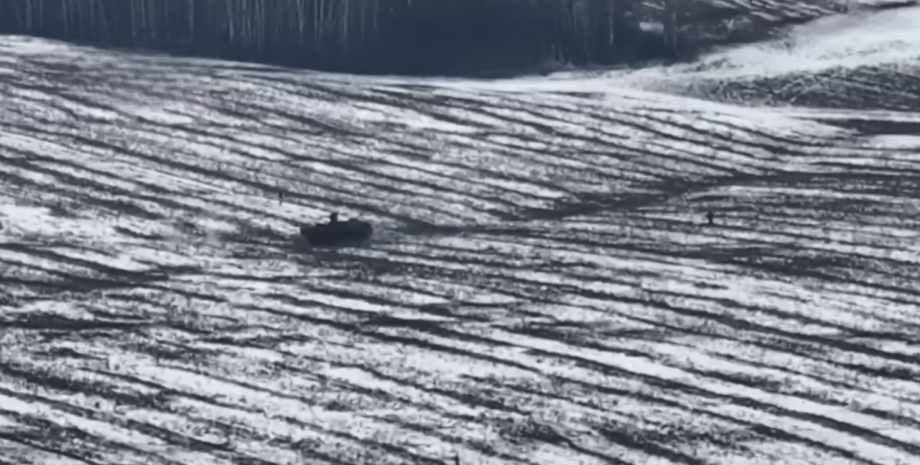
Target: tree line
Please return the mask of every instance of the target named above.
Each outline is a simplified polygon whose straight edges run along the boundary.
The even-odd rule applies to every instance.
[[[665,29],[665,35],[645,33],[640,25],[642,3],[637,0],[0,0],[0,33],[29,35],[103,46],[152,50],[357,73],[439,74],[509,73],[538,70],[549,63],[610,64],[640,59],[672,57],[680,51],[676,38],[677,4],[684,0],[664,0],[658,18]]]

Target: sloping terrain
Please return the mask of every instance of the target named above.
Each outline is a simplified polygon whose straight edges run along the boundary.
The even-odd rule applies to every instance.
[[[350,77],[225,63],[111,53],[22,38],[0,41],[0,401],[0,464],[441,464],[458,457],[462,464],[910,464],[920,456],[920,138],[902,135],[905,122],[920,121],[920,110],[880,104],[868,109],[742,105],[715,83],[734,83],[716,70],[676,67],[581,79],[574,75],[492,82]],[[379,227],[375,239],[362,247],[312,250],[295,239],[297,223],[322,220],[329,211],[370,219]],[[878,67],[904,66],[904,55],[878,58]],[[859,117],[867,126],[830,125],[822,121]],[[839,60],[840,85],[851,85],[845,70],[862,67]],[[797,67],[769,77],[796,79],[810,71]],[[705,225],[706,211],[715,212],[715,226]]]
[[[638,10],[642,18],[652,21],[667,22],[667,13],[677,6],[682,40],[691,42],[690,48],[705,49],[710,45],[742,43],[769,39],[791,25],[801,24],[843,13],[852,14],[885,10],[894,10],[918,4],[915,0],[818,0],[807,2],[796,0],[686,0],[678,2],[671,0],[644,0]]]
[[[830,108],[913,111],[920,107],[920,41],[915,32],[920,26],[920,8],[912,7],[876,13],[866,13],[825,18],[793,29],[782,40],[739,47],[709,56],[697,63],[673,69],[671,73],[676,78],[671,81],[681,93],[688,93],[688,82],[692,83],[694,95],[717,97],[730,101],[755,101],[767,104]]]

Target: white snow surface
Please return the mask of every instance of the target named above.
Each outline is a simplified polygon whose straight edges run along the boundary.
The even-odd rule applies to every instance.
[[[752,104],[698,94],[694,81],[735,80],[766,73],[800,76],[832,65],[841,69],[904,63],[917,58],[916,9],[834,19],[797,29],[799,40],[767,67],[773,44],[740,47],[692,64],[580,77],[577,73],[500,81],[355,77],[221,62],[101,51],[20,37],[0,38],[0,460],[20,464],[441,464],[459,457],[461,464],[818,464],[907,465],[920,460],[920,138],[893,128],[920,127],[920,112]],[[375,222],[375,238],[365,246],[310,250],[295,237],[299,222],[321,220],[330,210]],[[706,225],[705,212],[715,212],[715,225]]]

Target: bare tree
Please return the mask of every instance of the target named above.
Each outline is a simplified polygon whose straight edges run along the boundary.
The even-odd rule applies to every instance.
[[[195,0],[10,0],[0,2],[0,33],[31,34],[99,44],[168,50],[186,48],[205,53],[305,66],[361,71],[394,71],[395,66],[422,68],[451,62],[453,55],[474,54],[483,49],[483,41],[494,40],[495,49],[507,50],[510,56],[527,56],[534,64],[551,54],[562,60],[582,61],[609,60],[630,45],[626,38],[631,28],[623,18],[635,0]],[[676,13],[670,15],[668,40],[676,40]],[[668,12],[676,11],[681,0],[665,0]],[[446,24],[442,31],[425,24]],[[448,44],[439,49],[432,44]]]

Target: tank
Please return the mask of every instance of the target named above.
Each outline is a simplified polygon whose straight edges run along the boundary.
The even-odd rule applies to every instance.
[[[373,226],[368,222],[355,219],[349,219],[348,221],[340,222],[321,223],[310,225],[304,225],[300,227],[300,233],[311,245],[328,246],[345,245],[364,241],[370,238],[373,233]]]

